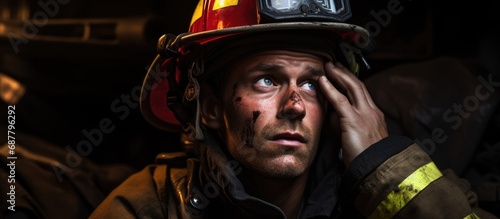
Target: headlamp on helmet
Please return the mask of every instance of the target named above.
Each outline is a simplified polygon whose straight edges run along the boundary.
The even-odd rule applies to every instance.
[[[319,20],[328,21],[343,22],[350,18],[352,14],[348,0],[259,0],[259,13],[271,20],[277,20],[281,21],[286,20],[302,20],[310,18],[312,20]]]

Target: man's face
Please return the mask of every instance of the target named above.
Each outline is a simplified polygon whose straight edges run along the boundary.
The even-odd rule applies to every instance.
[[[241,60],[230,69],[225,89],[224,98],[223,115],[224,123],[222,133],[226,140],[228,150],[232,156],[246,168],[260,175],[273,178],[292,178],[303,174],[310,166],[315,156],[317,149],[326,107],[326,103],[321,96],[317,82],[318,78],[324,74],[324,61],[316,56],[304,53],[277,50],[257,53],[249,56]]]

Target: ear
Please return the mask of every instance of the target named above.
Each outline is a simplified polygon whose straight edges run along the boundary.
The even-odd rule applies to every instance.
[[[223,118],[222,103],[220,99],[214,95],[214,93],[209,85],[205,83],[201,83],[200,102],[200,111],[202,119],[202,123],[210,128],[215,129],[220,129],[223,124]]]

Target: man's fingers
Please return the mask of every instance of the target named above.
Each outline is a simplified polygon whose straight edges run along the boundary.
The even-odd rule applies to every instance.
[[[370,106],[374,109],[379,110],[377,106],[374,102],[366,87],[367,86],[363,86],[363,90],[365,94],[367,100]]]
[[[344,161],[347,166],[356,157],[367,148],[376,142],[387,136],[387,130],[383,114],[376,106],[370,96],[363,82],[349,72],[349,70],[341,65],[333,66],[331,62],[325,65],[326,76],[321,76],[319,80],[319,84],[324,94],[334,107],[339,117],[339,125],[341,132],[341,142],[343,151]],[[347,97],[336,89],[332,83],[338,84],[341,88],[345,89]]]
[[[360,83],[360,88],[363,92],[367,102],[373,109],[378,109],[378,108],[371,97],[371,96],[368,91],[368,90],[363,82],[359,81]],[[337,63],[335,66],[343,70],[346,74],[352,78],[355,78],[356,82],[358,80],[356,76],[353,74],[351,74],[349,69],[341,64],[342,63]]]
[[[339,116],[343,117],[348,116],[350,112],[352,112],[353,109],[351,104],[346,96],[339,92],[328,79],[326,76],[321,76],[319,79],[320,88],[321,88],[325,96],[328,100],[333,106],[339,115]]]
[[[335,66],[331,63],[327,63],[325,66],[326,73],[329,78],[340,85],[346,92],[349,99],[355,107],[356,106],[361,107],[371,105],[367,99],[366,95],[364,91],[366,89],[361,81],[360,81],[344,67],[339,63]]]

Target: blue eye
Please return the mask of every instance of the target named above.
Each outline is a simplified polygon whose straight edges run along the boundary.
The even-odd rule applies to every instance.
[[[262,78],[258,80],[255,84],[259,86],[271,86],[273,85],[273,81],[271,79],[267,78]]]
[[[312,90],[312,91],[316,90],[316,84],[315,84],[311,82],[307,82],[303,84],[302,87],[307,90]]]

